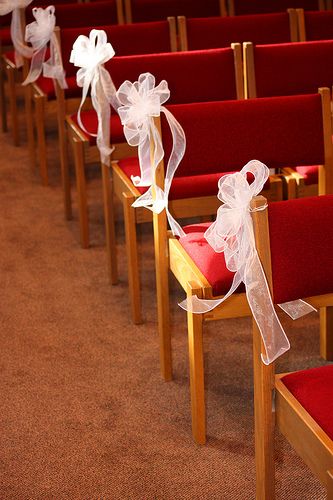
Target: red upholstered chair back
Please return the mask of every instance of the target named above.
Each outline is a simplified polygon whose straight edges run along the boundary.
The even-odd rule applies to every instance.
[[[193,50],[210,48],[225,47],[234,42],[240,42],[251,41],[256,44],[291,42],[289,16],[287,12],[283,13],[261,15],[251,15],[232,17],[218,17],[194,19],[186,19],[186,25],[188,46],[188,50]]]
[[[107,63],[106,67],[109,71],[117,88],[125,80],[136,81],[141,73],[150,72],[155,76],[157,84],[164,79],[168,82],[171,94],[169,103],[188,103],[202,101],[210,101],[230,99],[236,99],[236,89],[233,50],[228,48],[204,51],[157,54],[142,56],[116,57]]]
[[[253,46],[257,97],[299,94],[316,92],[319,87],[331,87],[333,83],[333,50],[333,40],[329,41],[325,41],[294,43],[275,45]]]
[[[312,12],[304,12],[304,16],[305,32],[306,40],[318,40],[333,39],[333,10],[328,11]]]
[[[105,25],[118,24],[116,2],[115,0],[108,0],[94,3],[69,3],[56,5],[55,13],[57,26],[61,28],[69,28]],[[32,22],[33,18],[32,14],[32,10],[29,5],[26,11],[26,19],[27,23]],[[30,5],[35,6],[35,1]],[[44,0],[43,5],[45,5],[45,0]]]
[[[61,31],[61,43],[63,62],[67,75],[72,75],[76,73],[77,69],[69,61],[71,51],[74,43],[79,35],[89,36],[90,31],[94,28],[106,30],[108,40],[112,45],[117,55],[122,56],[133,54],[148,54],[152,52],[157,53],[171,51],[170,42],[169,25],[167,21],[159,21],[161,22],[135,24],[131,25],[96,25],[90,24],[89,27],[79,28],[68,28]],[[98,5],[97,1],[94,5]],[[126,79],[126,74],[123,79]]]
[[[318,9],[319,5],[318,0],[249,0],[228,0],[229,6],[229,14],[232,15],[258,14],[278,12],[282,12],[289,8],[303,8],[307,10],[314,10]]]
[[[169,16],[178,16],[182,15],[190,17],[199,17],[216,16],[220,15],[220,7],[219,0],[155,0],[130,0],[132,20],[132,22],[143,22],[160,20],[165,19]]]
[[[325,164],[321,98],[319,94],[302,96],[268,98],[167,106],[182,126],[185,132],[187,145],[185,155],[177,171],[175,176],[188,176],[235,171],[240,170],[250,159],[257,159],[263,162],[270,168],[277,168],[288,165],[292,166],[318,164]],[[171,147],[171,135],[165,119],[161,116],[162,138],[167,158]]]
[[[333,293],[333,195],[327,195],[318,197],[302,198],[288,201],[269,204],[268,211],[273,283],[274,302],[279,303],[322,294]]]

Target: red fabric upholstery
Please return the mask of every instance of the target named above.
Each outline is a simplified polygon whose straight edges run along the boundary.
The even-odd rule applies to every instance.
[[[288,389],[328,436],[333,440],[333,365],[326,366],[310,369],[288,374],[281,379]]]
[[[175,175],[182,177],[204,174],[209,164],[209,171],[218,173],[238,170],[251,159],[256,158],[262,161],[270,168],[278,168],[286,165],[290,166],[324,164],[324,156],[321,104],[321,97],[317,95],[266,98],[246,100],[175,105],[167,106],[182,126],[185,132],[187,143],[187,151]],[[162,118],[162,135],[167,156],[171,148],[171,136],[166,120]]]
[[[184,15],[190,17],[201,17],[216,16],[220,15],[219,4],[219,0],[158,0],[131,0],[132,12],[132,21],[136,22],[153,21],[165,19],[169,16],[177,16]]]
[[[123,132],[123,128],[121,124],[119,116],[116,114],[111,114],[111,131],[112,143],[119,143],[126,142]],[[81,116],[81,120],[87,131],[88,131],[96,135],[97,131],[97,113],[92,109],[90,110],[82,111]],[[89,138],[89,142],[92,146],[96,144],[96,138],[92,136],[88,136]],[[77,112],[70,117],[79,126],[77,119]]]
[[[278,13],[276,14],[224,17],[205,18],[195,19],[187,19],[187,29],[188,49],[192,50],[214,48],[230,46],[231,42],[245,42],[250,40],[255,44],[263,44],[289,42],[290,38],[289,15],[286,13]]]
[[[333,195],[311,197],[269,204],[269,222],[273,278],[274,302],[280,303],[306,297],[333,292]]]
[[[304,12],[305,24],[306,40],[318,40],[333,39],[333,11]]]
[[[310,166],[299,166],[295,168],[296,171],[304,177],[304,181],[305,185],[311,185],[318,184],[318,165],[314,165]]]
[[[259,97],[308,93],[316,93],[319,87],[331,87],[333,83],[333,67],[330,63],[333,58],[333,40],[328,41],[321,41],[298,43],[293,43],[274,45],[264,45],[254,47],[254,59],[256,79],[257,95]]]
[[[101,25],[96,22],[88,24],[89,27],[71,28],[61,29],[61,44],[64,66],[68,75],[76,73],[76,69],[73,64],[69,63],[69,59],[73,44],[79,35],[89,36],[90,31],[95,27],[106,31],[108,40],[111,42],[117,56],[123,56],[137,54],[145,54],[165,52],[170,51],[170,43],[169,26],[167,21],[160,21],[162,22],[121,25]],[[90,4],[94,9],[99,3],[98,2]],[[128,77],[124,76],[123,81]]]
[[[289,8],[303,8],[307,10],[314,10],[318,9],[318,0],[271,0],[267,1],[257,0],[234,0],[235,13],[236,15],[245,14],[257,14],[277,12],[281,12],[286,10]]]
[[[122,57],[116,57],[107,63],[106,67],[110,72],[117,88],[125,80],[136,81],[141,73],[150,72],[155,76],[158,84],[163,78],[168,82],[171,94],[169,103],[187,103],[203,101],[223,100],[236,98],[236,89],[234,71],[234,63],[233,52],[231,48],[223,48],[206,51],[184,52]]]
[[[175,177],[173,180],[169,196],[170,200],[176,200],[196,197],[213,196],[218,194],[218,181],[221,176],[232,172],[216,173],[209,173],[209,165],[207,165],[207,173],[202,175],[181,177]],[[132,176],[140,176],[140,170],[139,163],[137,157],[123,159],[117,163],[129,179]],[[143,187],[138,187],[138,189],[142,195],[148,189]],[[268,179],[263,189],[269,189],[270,181]]]
[[[15,64],[15,52],[13,51],[8,51],[4,54],[6,58],[7,59],[14,64]]]
[[[183,227],[186,234],[185,236],[179,238],[179,242],[206,278],[212,287],[214,296],[223,295],[229,290],[233,279],[234,273],[230,272],[226,267],[224,253],[216,253],[208,243],[204,236],[205,232],[211,223],[202,223]],[[242,284],[237,291],[240,292],[244,291],[244,287]]]
[[[55,91],[53,81],[53,79],[40,76],[36,83],[40,88],[47,96],[48,100],[52,100],[55,99]],[[66,80],[69,88],[65,90],[65,94],[67,98],[80,97],[82,93],[82,89],[76,85],[76,77],[72,76],[73,77],[67,77]]]
[[[0,42],[3,47],[10,46],[12,45],[11,37],[10,32],[10,28],[8,27],[4,27],[0,29]]]

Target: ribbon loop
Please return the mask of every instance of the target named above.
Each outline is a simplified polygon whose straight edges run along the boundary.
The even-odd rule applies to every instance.
[[[12,16],[10,29],[11,37],[14,46],[15,52],[15,63],[17,67],[21,67],[23,64],[23,57],[31,58],[33,53],[31,47],[25,45],[23,38],[23,28],[21,19],[20,10],[26,8],[33,0],[2,0],[0,6],[0,16],[8,14],[12,11]]]
[[[110,156],[113,150],[110,147],[110,117],[111,113],[110,104],[116,109],[118,108],[118,102],[116,96],[116,90],[110,75],[103,65],[116,54],[111,44],[107,42],[107,36],[105,31],[92,29],[88,37],[80,35],[74,43],[70,58],[70,62],[80,68],[77,73],[77,82],[78,86],[82,87],[82,97],[78,113],[78,122],[83,130],[90,135],[96,137],[97,146],[101,155],[101,160],[105,165],[110,165]],[[98,117],[98,129],[96,134],[87,131],[82,122],[81,117],[81,110],[88,94],[89,87],[91,87],[91,93],[92,103]]]
[[[126,81],[121,85],[117,92],[117,98],[121,105],[117,110],[124,128],[124,133],[128,143],[132,146],[138,146],[138,154],[141,173],[140,177],[131,176],[134,186],[149,187],[146,193],[139,198],[133,203],[133,207],[144,207],[156,213],[160,213],[165,208],[172,233],[179,236],[185,233],[169,212],[168,207],[168,197],[173,177],[178,166],[184,154],[186,142],[183,129],[174,117],[163,105],[171,97],[167,82],[163,80],[155,87],[155,77],[149,73],[139,75],[138,81],[133,83]],[[164,113],[171,131],[173,140],[173,146],[166,170],[164,190],[154,185],[154,196],[152,186],[154,178],[154,172],[164,156],[164,151],[160,135],[154,123],[154,117],[157,117]],[[153,144],[153,150],[151,155],[151,144]]]
[[[265,364],[269,364],[289,349],[290,345],[288,339],[276,314],[265,275],[256,248],[250,204],[252,198],[260,193],[269,176],[269,170],[266,165],[256,160],[252,160],[244,166],[240,172],[223,176],[218,182],[219,190],[218,197],[223,204],[218,210],[216,221],[205,231],[205,238],[216,252],[224,252],[226,266],[230,271],[235,273],[231,287],[227,294],[222,299],[200,299],[196,296],[188,298],[179,304],[183,309],[196,313],[206,313],[224,302],[238,287],[242,282],[245,284],[247,299],[253,315],[260,331],[265,348],[266,355],[262,357]],[[294,301],[292,306],[294,317],[296,309],[299,317],[310,312],[313,308],[304,306],[304,301]],[[247,173],[253,174],[254,179],[251,184],[247,181]],[[264,206],[260,210],[268,207]]]

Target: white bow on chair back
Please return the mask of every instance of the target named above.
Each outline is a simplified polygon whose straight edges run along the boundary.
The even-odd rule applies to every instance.
[[[186,142],[184,131],[176,119],[163,105],[168,100],[170,93],[167,82],[163,80],[155,88],[155,77],[149,73],[139,75],[138,81],[133,83],[126,81],[121,85],[117,92],[117,97],[120,104],[118,112],[124,127],[124,133],[129,145],[138,146],[138,153],[141,173],[141,177],[132,177],[132,181],[135,186],[145,186],[149,187],[146,193],[139,198],[133,203],[133,207],[145,207],[158,214],[165,208],[170,227],[174,235],[180,236],[184,234],[181,226],[177,223],[168,210],[168,198],[171,185],[175,172],[185,152]],[[171,131],[173,142],[173,146],[167,166],[165,176],[164,190],[157,186],[152,186],[154,178],[154,172],[164,156],[164,152],[160,134],[154,122],[154,117],[158,117],[162,112],[165,116]],[[151,144],[153,144],[153,153],[151,156]]]
[[[246,294],[248,302],[261,334],[266,353],[263,357],[263,363],[269,364],[289,349],[290,344],[274,308],[266,278],[256,249],[251,212],[251,200],[261,192],[269,176],[269,170],[266,165],[256,160],[252,160],[243,167],[241,171],[221,177],[218,183],[219,190],[218,197],[223,204],[218,210],[216,221],[205,231],[205,238],[216,252],[224,252],[226,266],[228,270],[235,273],[230,290],[220,299],[200,299],[196,296],[190,297],[179,304],[183,309],[196,313],[206,313],[221,304],[233,294],[241,283],[245,284]],[[315,310],[312,306],[299,299],[290,303],[281,304],[282,309],[290,315],[290,308],[294,311],[293,320]],[[253,175],[254,181],[249,183],[247,179],[248,172]],[[267,205],[258,209],[265,210]]]
[[[37,80],[43,71],[43,76],[55,79],[57,80],[61,88],[67,88],[67,84],[65,78],[65,73],[63,67],[60,46],[56,35],[54,31],[56,23],[55,11],[55,7],[51,5],[46,8],[33,8],[32,11],[35,21],[26,26],[25,41],[31,43],[33,50],[33,55],[29,73],[23,84],[24,86]],[[48,61],[44,62],[48,44],[50,42],[50,57]]]
[[[23,28],[21,20],[20,9],[26,8],[33,0],[2,0],[0,4],[0,16],[8,14],[12,11],[12,16],[10,30],[12,42],[14,46],[15,50],[15,62],[17,67],[21,67],[23,64],[23,57],[30,58],[32,57],[32,48],[25,45],[23,37]]]
[[[116,97],[116,90],[110,75],[108,71],[104,68],[104,64],[112,58],[115,54],[114,50],[111,44],[107,42],[107,36],[104,30],[94,30],[90,32],[89,37],[80,35],[74,43],[71,55],[70,60],[74,65],[80,68],[77,73],[77,82],[78,86],[82,87],[82,97],[78,113],[78,122],[84,131],[90,135],[96,137],[97,146],[100,152],[101,160],[104,164],[109,165],[112,151],[110,147],[110,125],[111,105],[117,110],[118,104]],[[98,117],[98,127],[97,134],[88,131],[84,126],[81,119],[81,111],[89,90],[91,86],[91,93],[92,103]]]

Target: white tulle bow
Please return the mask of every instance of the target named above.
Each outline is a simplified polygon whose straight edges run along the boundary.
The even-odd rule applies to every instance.
[[[135,186],[149,186],[148,191],[133,203],[133,207],[145,207],[158,214],[165,208],[170,227],[174,235],[180,236],[185,233],[169,212],[168,207],[168,197],[173,177],[176,170],[184,154],[186,145],[185,135],[183,129],[174,117],[163,105],[168,100],[170,93],[167,82],[163,80],[155,88],[155,77],[149,73],[139,75],[138,81],[133,83],[126,81],[121,85],[117,92],[117,97],[120,104],[118,111],[121,121],[124,127],[124,133],[128,143],[133,146],[138,146],[138,152],[141,177],[132,177],[132,181]],[[154,172],[160,162],[164,156],[164,152],[159,132],[154,124],[154,117],[158,117],[163,112],[171,130],[173,145],[166,169],[164,190],[157,186],[153,186]],[[152,153],[150,148],[151,142],[154,146]]]
[[[110,147],[110,116],[111,112],[110,103],[116,110],[118,106],[116,96],[116,90],[110,75],[103,65],[116,54],[111,44],[107,42],[107,36],[104,30],[92,30],[88,37],[80,35],[74,43],[70,58],[70,62],[80,68],[77,73],[77,82],[78,86],[82,87],[82,97],[78,113],[78,122],[84,131],[90,135],[96,137],[97,146],[100,152],[101,160],[104,164],[109,165],[112,151]],[[91,93],[92,103],[98,117],[98,126],[97,135],[86,130],[81,119],[81,110],[89,91],[91,85]]]
[[[31,47],[25,45],[23,37],[23,28],[21,20],[20,9],[26,8],[33,0],[2,0],[0,4],[0,16],[8,14],[12,11],[12,16],[10,30],[12,42],[15,50],[15,63],[17,67],[21,67],[23,64],[23,57],[31,58],[33,53]]]
[[[43,71],[44,76],[57,80],[61,88],[67,88],[64,69],[63,68],[60,46],[54,30],[56,24],[55,7],[51,5],[46,8],[33,8],[32,12],[35,19],[36,20],[26,26],[25,40],[32,45],[33,54],[29,73],[23,84],[24,86],[37,80]],[[44,62],[48,44],[50,41],[50,57],[48,61]]]
[[[243,282],[245,286],[247,299],[253,315],[260,330],[266,353],[263,357],[263,362],[268,365],[290,348],[290,344],[275,311],[264,272],[256,250],[250,204],[252,198],[260,193],[269,176],[269,170],[264,164],[256,160],[252,160],[239,172],[223,176],[218,182],[219,190],[218,197],[223,204],[218,210],[216,220],[208,229],[205,234],[205,238],[216,252],[224,252],[226,266],[228,270],[235,273],[231,287],[227,294],[222,299],[200,299],[195,296],[184,300],[180,305],[183,309],[198,313],[208,312],[226,300],[237,288]],[[287,306],[291,303],[296,313],[293,318],[299,317],[313,310],[313,308],[302,301],[294,301],[281,306]],[[247,180],[247,173],[253,174],[254,180],[250,184]],[[283,309],[288,313],[288,306]],[[259,209],[264,210],[266,206]]]

